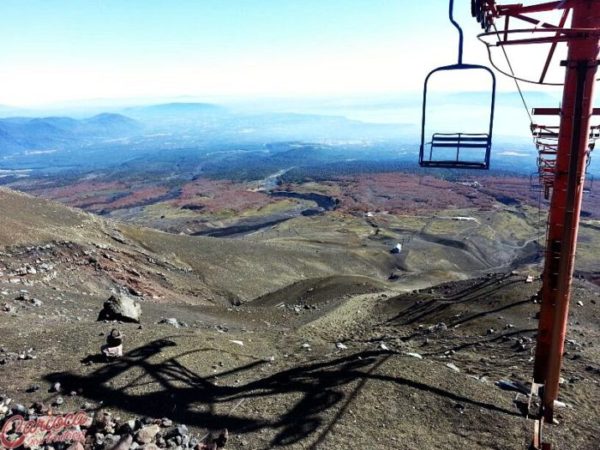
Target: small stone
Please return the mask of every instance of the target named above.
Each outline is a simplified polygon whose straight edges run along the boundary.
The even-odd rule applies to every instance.
[[[50,389],[49,392],[61,392],[61,383],[59,382],[55,382]]]
[[[144,445],[142,448],[142,450],[160,450],[160,447],[153,443],[151,443]]]
[[[162,420],[161,418],[161,424],[159,424],[163,427],[170,427],[173,425],[173,421],[171,419],[167,418],[163,418]]]
[[[564,402],[558,400],[554,400],[554,407],[557,408],[565,408],[570,406]]]
[[[582,301],[578,301],[577,304],[578,307],[583,307],[584,305]]]
[[[447,330],[447,326],[444,322],[440,322],[435,326],[435,330],[438,331],[443,331]]]
[[[137,432],[136,437],[137,442],[144,444],[148,444],[154,441],[155,438],[160,429],[159,425],[155,424],[151,424],[153,425],[148,425],[144,426]]]
[[[44,414],[48,412],[48,409],[44,403],[38,401],[33,404],[32,407],[35,413],[42,414]]]
[[[64,399],[60,396],[58,396],[54,401],[53,405],[59,406],[63,404],[64,403]]]
[[[15,299],[21,301],[30,301],[31,299],[30,295],[26,292],[23,292],[19,294]]]
[[[179,328],[185,325],[176,318],[164,318],[166,319],[162,319],[157,323],[162,324],[166,324],[176,327],[174,328]]]
[[[336,348],[342,350],[344,350],[348,348],[346,345],[340,342],[336,343]]]
[[[188,430],[187,426],[182,424],[182,425],[177,426],[175,429],[179,436],[185,436],[189,434],[189,430]]]
[[[78,441],[75,441],[77,442],[73,442],[68,448],[67,446],[67,450],[84,450],[84,447],[82,443]]]
[[[17,415],[27,416],[29,412],[28,408],[21,404],[14,404],[11,408],[13,414],[19,414]]]
[[[104,445],[105,435],[101,433],[95,433],[94,437],[97,445]]]
[[[129,450],[130,447],[133,442],[133,438],[132,436],[128,434],[128,435],[122,437],[117,443],[117,444],[107,450]]]
[[[456,372],[460,372],[460,370],[455,364],[451,363],[447,363],[446,366],[447,367]]]

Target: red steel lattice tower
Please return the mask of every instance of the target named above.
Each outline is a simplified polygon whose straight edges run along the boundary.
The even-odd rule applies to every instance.
[[[541,431],[543,422],[552,423],[555,403],[558,397],[559,383],[567,327],[579,223],[585,178],[585,170],[590,148],[591,117],[594,113],[593,103],[600,44],[600,0],[565,0],[525,6],[520,4],[498,5],[492,0],[472,0],[473,14],[487,31],[480,36],[487,38],[497,37],[497,41],[492,44],[487,43],[488,47],[527,44],[550,44],[551,48],[539,82],[543,82],[557,45],[565,42],[568,48],[567,59],[560,64],[566,68],[561,108],[544,108],[541,114],[559,114],[560,121],[550,183],[551,190],[544,272],[542,276],[541,303],[534,368],[534,384],[539,386],[542,403],[532,447],[538,449],[549,449],[550,445],[542,442]],[[534,19],[531,14],[562,9],[563,15],[559,25],[553,26]],[[536,29],[530,29],[529,37],[522,38],[525,30],[509,30],[509,18],[536,25]],[[499,18],[504,18],[504,29],[493,33],[488,31]],[[570,26],[564,27],[569,12],[571,17]]]

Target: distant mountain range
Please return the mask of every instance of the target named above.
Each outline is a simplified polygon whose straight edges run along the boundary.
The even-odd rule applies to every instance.
[[[167,140],[171,147],[175,141],[177,146],[184,147],[196,146],[199,142],[260,143],[279,140],[309,140],[313,141],[397,139],[416,129],[407,124],[373,124],[331,115],[283,113],[266,113],[252,114],[235,112],[221,106],[207,103],[168,103],[148,106],[129,107],[118,113],[102,113],[89,118],[79,119],[68,117],[11,117],[0,120],[0,155],[21,150],[78,148],[101,143],[107,146],[107,141],[122,138],[137,138],[137,143],[144,146],[149,145],[159,149]],[[161,140],[160,135],[166,136]]]
[[[58,149],[90,142],[129,136],[139,133],[142,128],[141,123],[120,114],[104,113],[85,119],[79,120],[67,117],[55,117],[33,118],[16,117],[0,119],[0,155],[10,151],[44,149],[54,148]]]
[[[193,103],[176,102],[145,106],[138,106],[126,108],[122,111],[126,115],[141,121],[154,123],[155,122],[181,123],[192,120],[205,119],[208,117],[219,116],[227,113],[227,109],[217,105],[206,103]]]

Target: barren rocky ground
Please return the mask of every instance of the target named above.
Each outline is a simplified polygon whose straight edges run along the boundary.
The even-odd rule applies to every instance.
[[[132,435],[125,447],[195,447],[211,432],[230,431],[226,448],[389,449],[526,449],[532,432],[532,422],[524,418],[520,394],[500,381],[527,383],[531,376],[535,334],[540,251],[535,211],[498,204],[490,210],[442,210],[432,216],[383,214],[367,217],[336,211],[322,216],[297,218],[238,240],[180,236],[105,220],[50,202],[2,189],[0,276],[0,396],[13,400],[8,407],[49,408],[55,414],[83,409],[97,418],[92,431],[94,448],[109,450],[123,436]],[[600,359],[599,351],[600,287],[582,278],[575,283],[560,398],[566,405],[557,412],[558,425],[547,427],[547,438],[559,449],[596,449],[599,441]],[[119,291],[141,304],[141,323],[97,321],[105,299]],[[593,282],[597,252],[595,224],[591,221],[581,234],[586,241],[578,271]],[[100,347],[113,327],[124,334],[124,357],[108,362],[99,357]],[[403,251],[397,256],[389,252],[392,244],[406,237]],[[156,433],[149,439],[140,438],[140,430]],[[451,218],[468,216],[477,220],[464,221]]]

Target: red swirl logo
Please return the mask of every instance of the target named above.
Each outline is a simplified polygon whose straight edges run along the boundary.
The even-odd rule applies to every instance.
[[[82,431],[71,429],[90,423],[90,418],[85,412],[81,412],[71,413],[60,415],[43,416],[28,420],[25,420],[23,416],[19,415],[13,416],[6,420],[0,431],[0,445],[7,449],[13,449],[23,445],[28,447],[32,447],[51,442],[85,441],[85,435]]]

